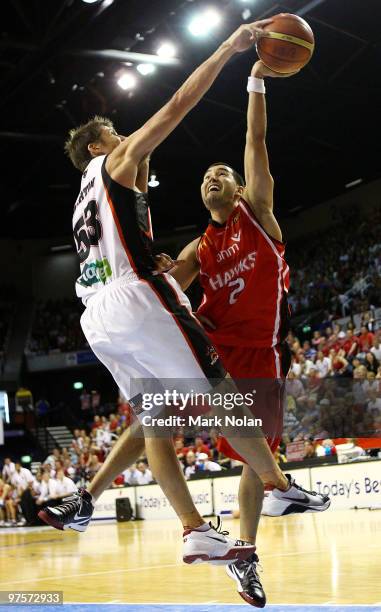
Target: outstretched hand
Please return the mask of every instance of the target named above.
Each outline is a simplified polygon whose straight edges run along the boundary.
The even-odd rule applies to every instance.
[[[265,65],[262,60],[258,60],[254,65],[252,69],[251,75],[258,78],[270,77],[274,77],[283,78],[294,76],[300,72],[300,70],[295,71],[291,73],[279,73],[272,70]]]
[[[227,43],[237,52],[244,52],[253,46],[262,36],[266,36],[266,31],[262,29],[274,20],[270,19],[259,20],[250,24],[243,24],[227,39]]]
[[[171,269],[176,265],[177,265],[183,262],[180,260],[174,260],[168,255],[164,253],[160,253],[162,254],[157,255],[156,254],[154,258],[156,263],[155,274],[167,272]]]

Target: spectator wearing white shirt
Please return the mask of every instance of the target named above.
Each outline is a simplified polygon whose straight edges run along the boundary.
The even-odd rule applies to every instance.
[[[44,503],[49,500],[50,496],[50,488],[49,484],[51,481],[50,475],[48,472],[44,472],[42,476],[42,480],[39,484],[39,492],[38,490],[39,495],[36,500],[36,504],[40,506]]]
[[[11,462],[11,458],[7,457],[6,459],[5,457],[2,473],[3,480],[6,482],[10,482],[12,476],[15,471],[15,463]]]
[[[61,498],[69,495],[77,491],[77,487],[71,479],[65,476],[64,472],[61,468],[57,473],[57,477],[54,479],[50,479],[48,484],[49,496],[54,499]]]
[[[152,472],[144,461],[141,461],[136,464],[136,468],[127,470],[123,474],[125,479],[125,483],[132,485],[143,485],[151,483],[153,480]]]
[[[184,471],[185,475],[185,478],[188,480],[192,475],[196,473],[197,466],[196,465],[196,457],[194,452],[193,451],[189,451],[186,456],[186,466]]]
[[[325,357],[322,351],[318,351],[315,366],[319,374],[320,378],[324,378],[328,376],[331,372],[332,368],[331,360],[329,357]]]
[[[372,352],[374,356],[378,362],[381,362],[381,344],[380,337],[378,334],[373,340],[373,346],[370,348],[371,354]]]
[[[60,459],[60,452],[58,448],[54,448],[56,449],[53,449],[53,453],[48,456],[45,460],[44,462],[45,464],[47,463],[51,465],[53,469],[55,467],[56,461],[59,461]]]
[[[206,471],[215,472],[220,471],[223,469],[222,468],[218,463],[211,461],[206,453],[199,453],[198,456],[197,461],[199,468],[200,471]]]
[[[33,475],[29,469],[21,467],[20,463],[16,462],[15,467],[15,471],[12,475],[11,480],[11,484],[18,489],[19,493],[25,491],[29,485],[34,483],[35,479]]]

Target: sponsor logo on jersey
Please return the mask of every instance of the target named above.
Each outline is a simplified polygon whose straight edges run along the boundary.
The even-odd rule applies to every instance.
[[[217,254],[217,261],[218,263],[228,258],[233,256],[235,253],[239,252],[239,247],[237,243],[235,243],[231,245],[226,249],[222,250]]]
[[[79,277],[78,282],[82,285],[86,287],[90,287],[95,284],[100,282],[105,284],[108,278],[112,276],[112,271],[111,267],[107,258],[103,258],[102,260],[97,260],[93,262],[87,263],[84,265],[81,276]]]
[[[241,275],[246,272],[250,272],[254,268],[256,260],[256,256],[257,252],[253,251],[246,256],[242,259],[233,267],[229,269],[222,273],[219,273],[213,277],[209,278],[209,283],[212,289],[215,291],[222,288],[227,285],[235,278]]]

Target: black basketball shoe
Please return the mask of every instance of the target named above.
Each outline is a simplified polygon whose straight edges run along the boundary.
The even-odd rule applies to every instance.
[[[51,507],[47,506],[38,513],[39,518],[56,529],[63,530],[72,529],[76,531],[83,532],[87,529],[94,510],[91,494],[81,487],[78,491],[69,497],[63,499],[63,503],[59,505]]]
[[[258,608],[263,608],[266,604],[266,596],[257,571],[257,566],[259,559],[256,553],[255,553],[245,560],[241,560],[226,566],[226,573],[237,583],[237,590],[241,597],[249,604]]]

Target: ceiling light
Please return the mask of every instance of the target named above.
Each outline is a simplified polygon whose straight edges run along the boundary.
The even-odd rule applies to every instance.
[[[176,50],[175,46],[171,43],[162,43],[156,52],[159,57],[167,58],[171,58],[175,56],[176,54]]]
[[[144,76],[149,75],[154,73],[156,69],[155,65],[150,63],[142,63],[137,65],[137,68],[138,72]]]
[[[194,17],[190,23],[189,22],[188,28],[192,35],[197,37],[206,35],[215,27],[221,22],[221,17],[219,13],[212,9],[210,9]]]
[[[98,2],[100,0],[82,0],[83,2],[91,4],[92,3]]]
[[[125,73],[118,79],[117,83],[121,89],[126,90],[134,89],[137,83],[137,80],[133,74],[129,73]]]
[[[156,174],[151,173],[153,174],[150,175],[150,179],[148,183],[148,186],[154,188],[159,186],[160,184],[160,183],[157,179],[157,178]]]

